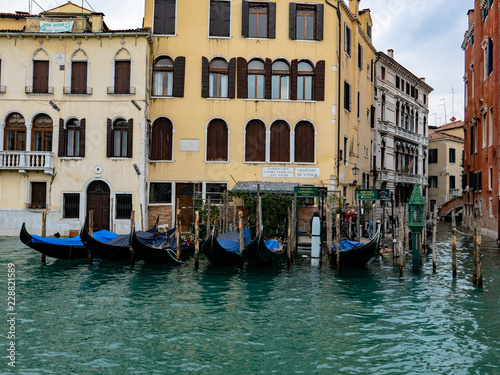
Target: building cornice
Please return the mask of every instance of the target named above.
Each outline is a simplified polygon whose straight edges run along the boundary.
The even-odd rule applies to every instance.
[[[469,42],[470,39],[474,32],[474,24],[473,22],[469,29],[465,32],[464,37],[464,39],[461,48],[465,51]]]
[[[32,32],[10,31],[0,30],[0,37],[7,37],[8,39],[15,38],[23,39],[26,38],[31,38],[36,39],[41,37],[46,39],[57,38],[61,40],[64,38],[86,38],[84,39],[95,38],[99,39],[103,38],[128,37],[145,37],[150,43],[154,43],[154,38],[150,31],[143,31],[133,30],[90,33],[50,33]]]

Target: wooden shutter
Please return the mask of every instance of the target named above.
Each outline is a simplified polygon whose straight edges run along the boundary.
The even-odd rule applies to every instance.
[[[276,37],[276,3],[270,2],[266,5],[268,5],[268,38],[273,39],[277,38]]]
[[[316,26],[316,32],[315,39],[319,41],[323,40],[323,27],[324,9],[324,5],[322,4],[316,4],[316,6],[315,10],[316,10],[315,14],[316,20],[315,18],[316,23],[315,28]]]
[[[228,149],[228,132],[226,123],[223,120],[217,119],[212,121],[209,125],[207,135],[207,160],[212,161],[227,161]]]
[[[175,59],[174,63],[173,84],[173,97],[184,97],[185,74],[185,57],[180,56]]]
[[[271,150],[270,161],[273,162],[290,162],[290,133],[288,125],[282,121],[277,121],[271,125],[271,129],[270,152]]]
[[[128,158],[132,158],[133,154],[133,120],[134,119],[130,118],[127,123],[127,156]]]
[[[210,17],[209,34],[210,36],[229,37],[230,35],[230,9],[231,1],[219,1],[211,0],[210,3]]]
[[[209,62],[207,58],[206,57],[202,57],[202,80],[201,95],[204,99],[209,97]]]
[[[155,0],[154,11],[154,23],[153,34],[164,34],[173,35],[175,34],[175,30],[176,0]]]
[[[130,91],[130,68],[131,64],[129,59],[124,61],[115,61],[115,77],[114,88],[116,94],[128,94]]]
[[[248,90],[248,83],[247,72],[248,72],[246,59],[242,57],[238,57],[237,60],[237,97],[240,98],[247,98]]]
[[[314,129],[312,125],[308,122],[303,121],[296,125],[295,132],[295,162],[301,162],[314,163]]]
[[[151,153],[150,160],[172,160],[172,124],[169,119],[163,117],[155,121],[153,125],[151,140]]]
[[[248,123],[246,128],[245,143],[245,161],[250,162],[265,162],[266,146],[266,132],[264,124],[258,120],[253,120]]]
[[[289,38],[293,40],[297,39],[296,38],[296,3],[290,3],[289,6]]]
[[[112,157],[113,155],[113,137],[112,124],[112,120],[108,118],[107,121],[107,129],[106,148],[106,153],[107,157]]]
[[[290,84],[291,94],[291,100],[296,100],[297,98],[297,88],[298,68],[298,61],[299,60],[295,59],[291,61],[291,80]]]
[[[46,203],[46,182],[32,182],[31,185],[31,201],[30,203],[41,205],[45,205]]]
[[[49,61],[34,61],[33,70],[33,93],[48,93],[48,87],[49,77],[48,79],[49,71]]]
[[[271,99],[272,85],[272,60],[268,58],[266,58],[265,63],[265,95],[265,99]]]
[[[65,150],[66,144],[66,132],[64,128],[64,121],[61,117],[59,120],[59,130],[58,149],[58,156],[63,158],[66,154],[66,148]]]
[[[314,99],[318,101],[324,101],[325,77],[325,60],[321,60],[316,63],[315,73],[314,90]]]
[[[236,74],[236,58],[231,58],[228,65],[228,96],[231,100],[235,98],[235,94]]]
[[[248,37],[249,35],[249,2],[244,0],[242,3],[242,36],[244,37]]]
[[[71,71],[71,93],[78,94],[85,94],[87,87],[87,62],[72,62]]]
[[[80,157],[85,157],[85,149],[86,125],[86,119],[81,119],[80,122]]]

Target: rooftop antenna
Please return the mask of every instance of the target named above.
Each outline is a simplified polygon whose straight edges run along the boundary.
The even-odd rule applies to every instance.
[[[452,117],[456,117],[454,115],[454,95],[456,92],[455,93],[453,86],[452,88],[452,92],[451,90],[452,98]]]
[[[446,108],[446,101],[445,99],[441,99],[442,102],[443,100],[443,104],[438,105],[440,106],[444,106],[444,113],[445,121],[447,121]]]

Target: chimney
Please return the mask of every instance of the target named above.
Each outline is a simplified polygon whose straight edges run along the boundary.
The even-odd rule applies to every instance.
[[[394,59],[394,50],[392,49],[388,49],[387,51],[387,55],[392,59]]]
[[[103,13],[92,13],[90,17],[90,19],[92,26],[92,32],[101,32],[103,28]]]

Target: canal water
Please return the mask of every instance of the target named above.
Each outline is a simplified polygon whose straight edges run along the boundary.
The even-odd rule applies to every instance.
[[[42,266],[38,252],[26,247],[16,238],[0,237],[0,286],[4,315],[0,336],[0,374],[7,374],[274,374],[500,374],[500,252],[493,241],[483,239],[484,269],[484,290],[472,287],[472,237],[458,234],[458,278],[452,279],[450,225],[439,223],[437,246],[437,273],[432,273],[432,253],[425,257],[421,275],[411,274],[411,261],[406,264],[403,277],[392,267],[392,258],[374,261],[367,270],[343,273],[340,278],[326,263],[319,268],[312,268],[307,260],[299,259],[289,270],[214,269],[202,258],[197,272],[192,260],[178,267],[152,266],[139,262],[133,267],[125,263],[96,262],[92,265],[81,262],[48,259]],[[15,265],[15,369],[9,366],[10,332],[7,279],[9,264]]]

